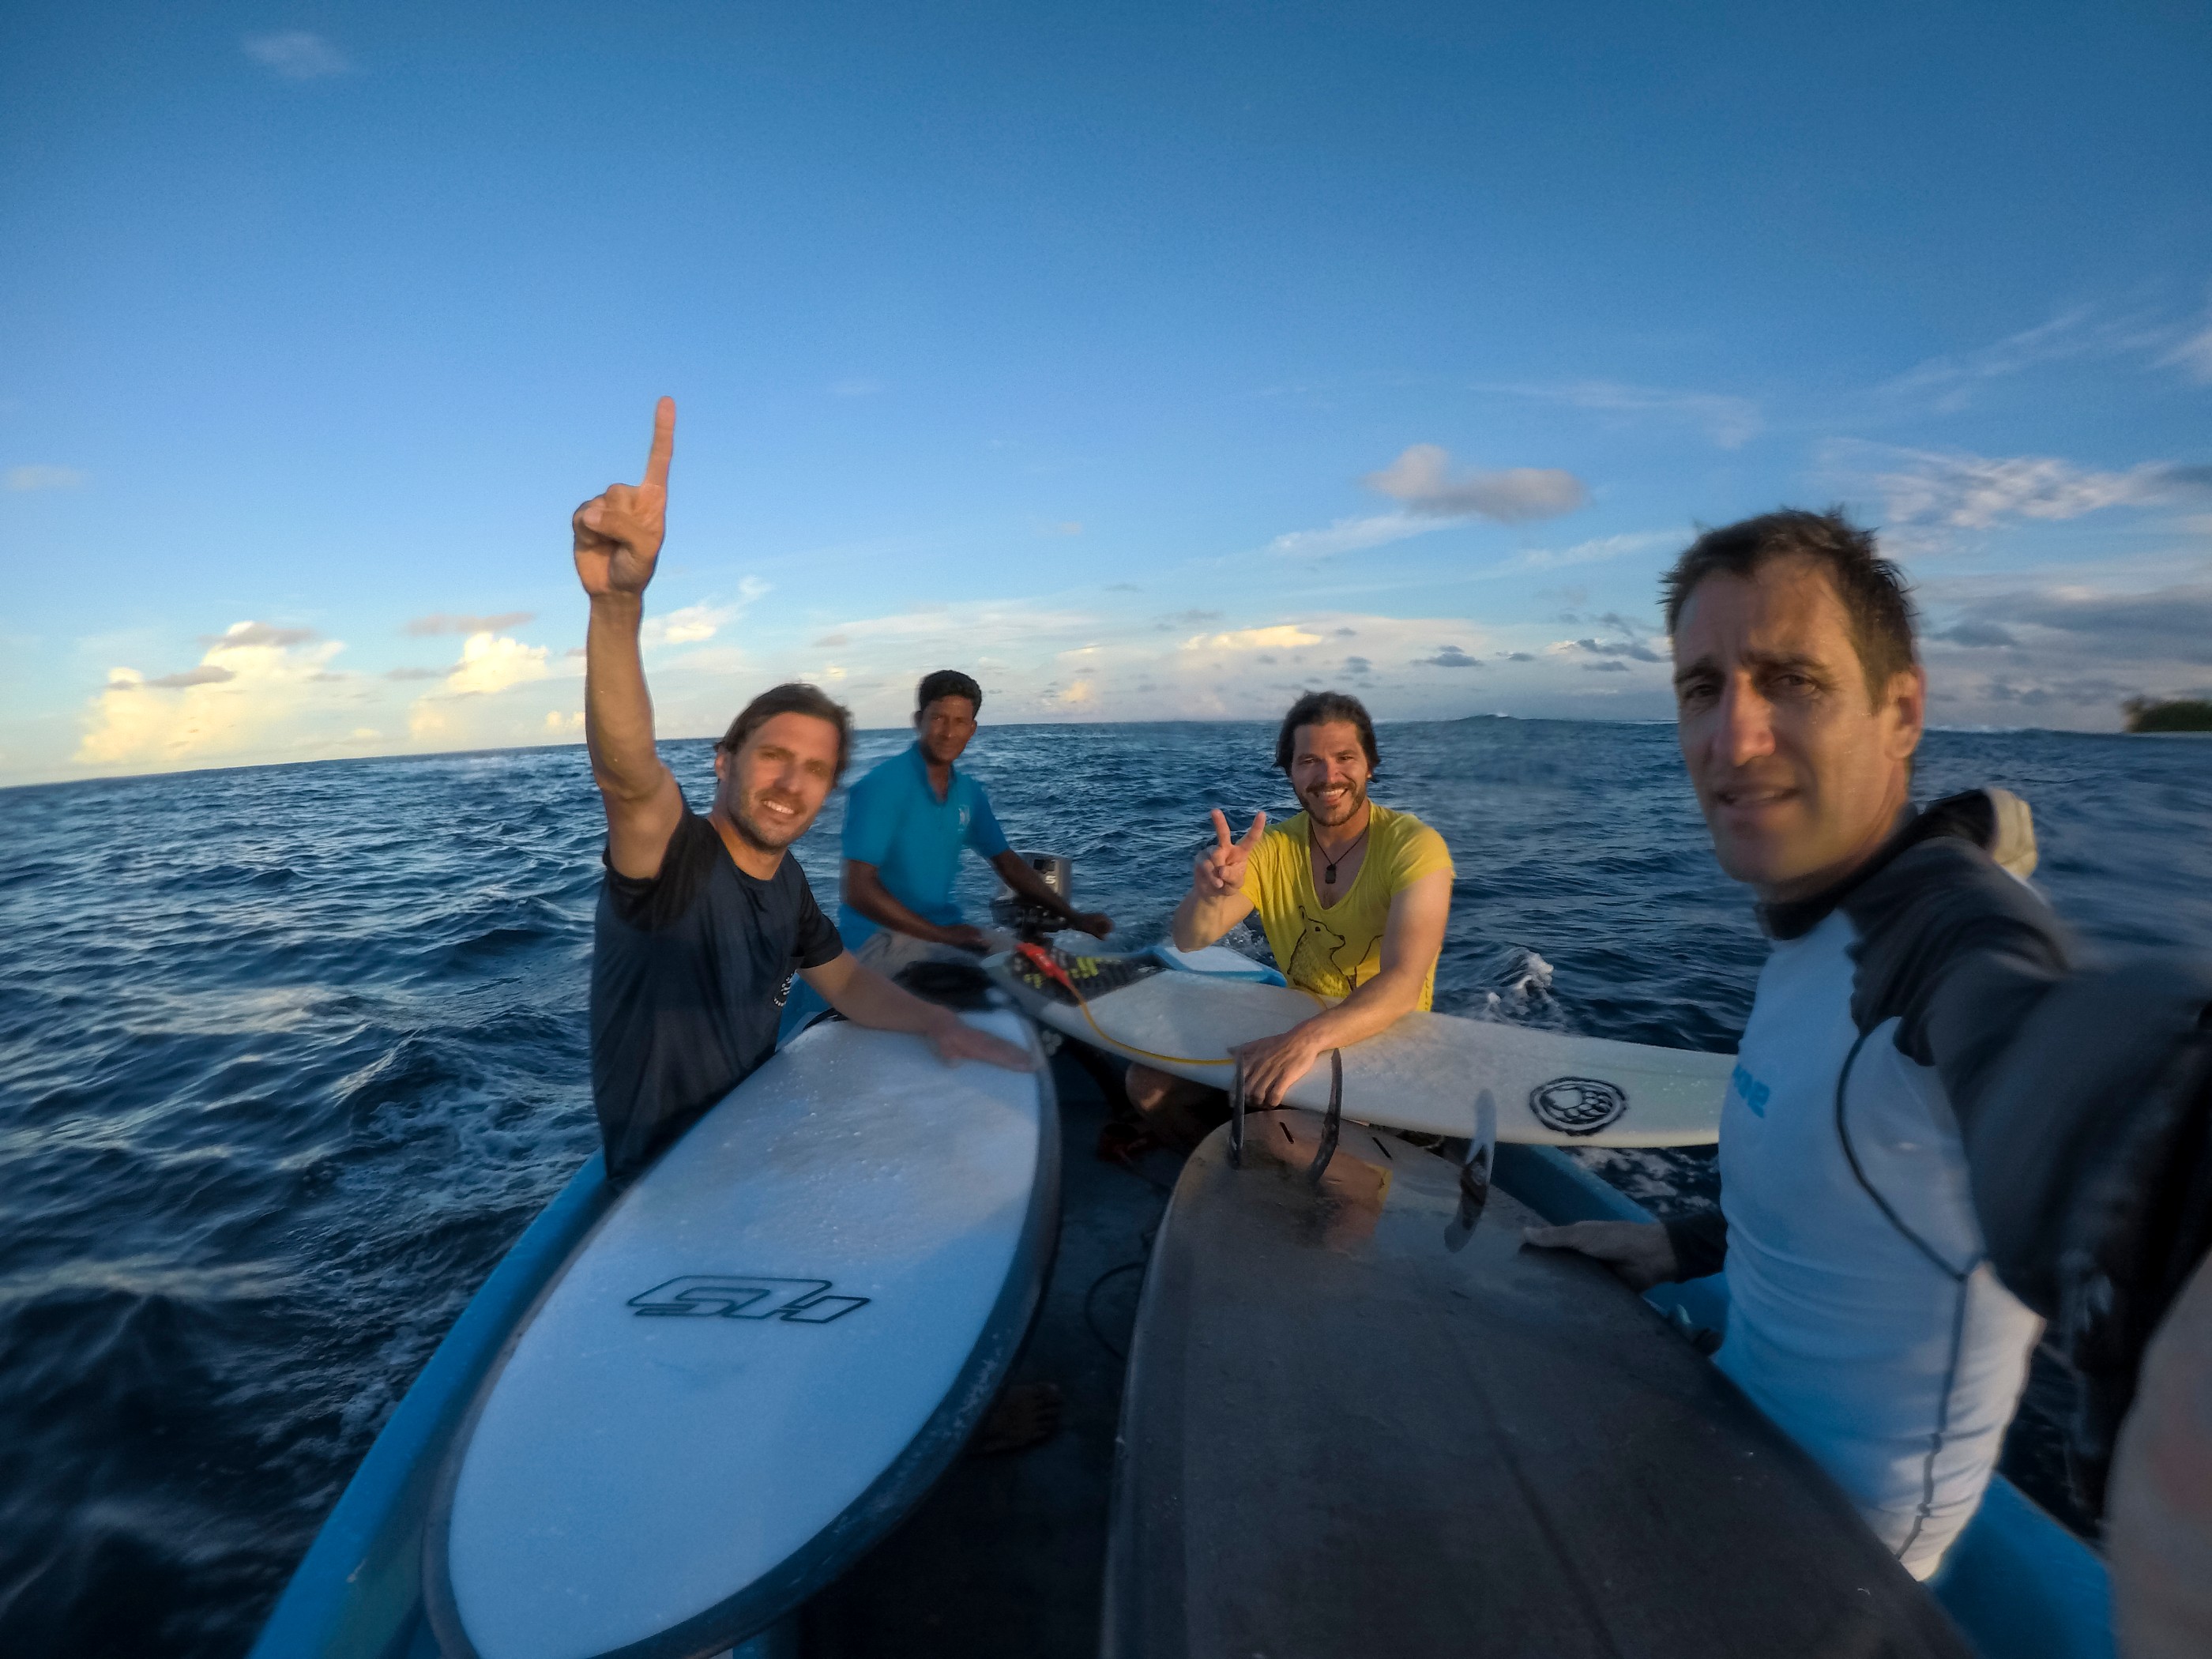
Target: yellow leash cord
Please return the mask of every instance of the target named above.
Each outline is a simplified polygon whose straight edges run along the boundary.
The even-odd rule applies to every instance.
[[[1153,1052],[1110,1035],[1097,1023],[1086,999],[1068,974],[1040,953],[1029,958],[1067,989],[1091,1029],[1111,1048],[1146,1059],[1173,1064],[1212,1066],[1233,1066],[1236,1062],[1233,1055],[1217,1059],[1176,1055]],[[1328,1006],[1317,997],[1312,997],[1318,1006],[1325,1008]]]

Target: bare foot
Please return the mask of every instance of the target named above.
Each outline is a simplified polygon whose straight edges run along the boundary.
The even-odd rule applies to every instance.
[[[1063,1402],[1062,1390],[1053,1382],[1014,1384],[1003,1391],[972,1437],[967,1453],[980,1456],[1024,1450],[1049,1440],[1058,1431]]]

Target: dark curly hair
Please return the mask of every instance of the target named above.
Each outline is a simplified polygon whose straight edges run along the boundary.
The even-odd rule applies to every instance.
[[[1297,730],[1301,726],[1347,721],[1356,727],[1371,772],[1379,767],[1379,755],[1371,720],[1363,704],[1352,696],[1332,690],[1306,692],[1294,703],[1282,721],[1276,746],[1275,764],[1287,775],[1291,768]]]

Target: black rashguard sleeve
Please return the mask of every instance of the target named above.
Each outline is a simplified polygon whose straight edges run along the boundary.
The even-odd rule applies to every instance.
[[[657,932],[678,920],[700,898],[716,859],[724,852],[719,836],[709,821],[686,807],[672,836],[657,876],[641,878],[625,876],[613,867],[609,853],[603,849],[606,890],[617,917],[625,925],[641,932]]]
[[[1677,1262],[1676,1281],[1703,1278],[1723,1270],[1727,1247],[1727,1223],[1723,1214],[1717,1210],[1663,1224]]]
[[[2212,960],[2177,955],[2142,957],[2118,966],[2080,965],[2048,907],[1966,839],[1943,835],[1909,849],[1845,902],[1861,937],[1852,1013],[1863,1032],[1896,1016],[1899,1050],[1936,1070],[1958,1119],[1973,1203],[1991,1267],[2011,1291],[2051,1323],[2050,1336],[2086,1385],[2069,1453],[2083,1498],[2094,1510],[2144,1348],[2180,1288],[2212,1245]]]
[[[795,945],[797,965],[802,970],[821,967],[835,960],[845,950],[840,933],[819,908],[802,872],[800,875],[801,897]]]

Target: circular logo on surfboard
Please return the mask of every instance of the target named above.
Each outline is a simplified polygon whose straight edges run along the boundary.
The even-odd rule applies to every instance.
[[[1596,1134],[1620,1119],[1627,1109],[1626,1095],[1619,1086],[1602,1080],[1565,1076],[1540,1085],[1531,1091],[1528,1106],[1540,1122],[1556,1132],[1576,1138]]]

